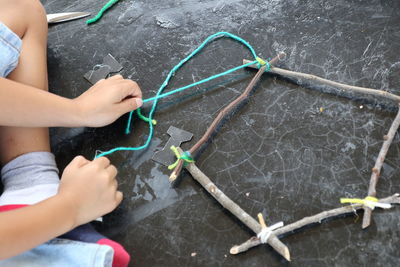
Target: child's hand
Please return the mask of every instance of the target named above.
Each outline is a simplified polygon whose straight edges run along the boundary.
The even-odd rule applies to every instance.
[[[116,189],[118,185],[116,178],[117,171],[107,158],[103,157],[90,161],[81,156],[76,156],[65,169],[62,176],[60,185],[58,195],[64,201],[71,204],[67,206],[72,208],[74,219],[74,225],[77,226],[86,223],[112,211],[118,206],[122,199],[122,193]]]
[[[122,115],[138,108],[142,105],[142,94],[140,89],[136,82],[125,79],[120,75],[116,75],[105,80],[104,79],[99,81],[80,96],[73,100],[75,102],[79,116],[84,126],[95,127],[99,127],[107,125],[113,122]]]

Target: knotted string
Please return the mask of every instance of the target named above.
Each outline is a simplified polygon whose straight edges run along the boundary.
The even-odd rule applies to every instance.
[[[258,219],[262,229],[257,235],[257,236],[263,244],[267,243],[269,238],[273,232],[275,230],[284,226],[284,224],[282,221],[274,224],[273,225],[268,227],[265,222],[262,214],[260,213],[258,213]]]
[[[284,226],[284,224],[281,220],[281,222],[276,223],[269,227],[263,227],[261,231],[261,232],[258,233],[257,236],[263,244],[267,243],[269,238],[273,232],[275,230]]]
[[[380,204],[379,199],[376,198],[371,196],[368,196],[363,199],[353,198],[341,198],[340,201],[341,203],[360,204],[361,204],[370,208],[373,210],[375,207],[379,207],[384,209],[388,209],[392,207],[391,204],[387,203],[381,203]]]
[[[179,160],[183,160],[184,164],[183,166],[185,167],[187,163],[193,163],[195,162],[191,156],[189,151],[186,151],[181,154],[179,152],[175,146],[171,146],[170,148],[173,152],[175,156],[177,159],[174,163],[168,166],[168,169],[171,170],[175,168],[178,165],[179,161]]]

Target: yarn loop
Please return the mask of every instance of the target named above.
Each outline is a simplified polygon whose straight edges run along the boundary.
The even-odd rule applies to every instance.
[[[150,98],[144,99],[142,103],[153,102],[151,109],[147,117],[142,114],[140,109],[135,110],[138,117],[148,123],[149,127],[149,133],[145,142],[143,145],[135,147],[117,147],[95,156],[98,157],[105,156],[113,153],[117,151],[135,151],[148,148],[154,133],[154,126],[156,122],[153,117],[157,107],[158,100],[168,96],[182,91],[201,84],[226,75],[254,64],[261,64],[267,65],[266,72],[270,69],[269,63],[263,60],[257,56],[253,47],[245,40],[237,36],[227,32],[218,32],[206,38],[198,47],[171,69],[163,83],[162,83],[155,96]],[[230,38],[242,44],[249,50],[253,57],[254,61],[233,68],[223,72],[204,79],[166,93],[163,92],[170,80],[183,65],[197,54],[206,46],[211,42],[222,37]],[[131,131],[132,116],[134,112],[130,112],[125,132],[128,135]]]

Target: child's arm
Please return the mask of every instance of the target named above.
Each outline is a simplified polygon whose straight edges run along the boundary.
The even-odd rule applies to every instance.
[[[90,221],[112,211],[122,201],[122,193],[117,190],[117,182],[115,178],[117,171],[113,165],[110,165],[110,161],[104,157],[89,161],[78,155],[65,169],[61,181],[58,194],[48,199],[34,205],[10,211],[0,213],[0,260],[13,256],[37,246],[74,228]]]
[[[123,114],[138,108],[142,105],[142,97],[141,90],[135,82],[123,79],[119,74],[105,80],[101,80],[80,96],[72,100],[41,90],[0,77],[0,125],[5,126],[36,127],[45,127],[60,126],[71,127],[88,126],[97,127],[106,125],[114,121]]]

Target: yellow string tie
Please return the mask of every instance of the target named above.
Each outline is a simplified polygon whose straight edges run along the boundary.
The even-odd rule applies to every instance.
[[[381,203],[380,204],[379,199],[376,198],[371,196],[368,196],[363,199],[353,198],[340,198],[340,201],[343,205],[344,203],[357,204],[361,204],[373,209],[376,207],[378,207],[386,209],[391,208],[391,204],[385,203]]]
[[[171,170],[175,168],[178,164],[180,159],[184,161],[184,165],[185,167],[187,163],[193,163],[195,162],[188,151],[183,152],[182,156],[174,145],[169,148],[174,152],[175,156],[177,159],[174,163],[168,166],[168,169]]]
[[[260,68],[262,66],[266,65],[266,70],[264,71],[268,72],[270,70],[270,66],[269,62],[266,61],[259,57],[256,57],[256,61],[258,62],[258,68]]]
[[[259,64],[264,65],[266,65],[266,61],[265,61],[261,58],[260,57],[256,57],[256,61],[257,60]]]

